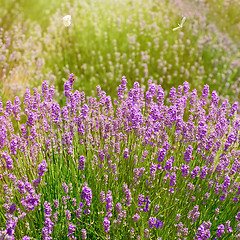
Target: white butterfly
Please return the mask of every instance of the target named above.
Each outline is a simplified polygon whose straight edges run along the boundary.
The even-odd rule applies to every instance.
[[[178,27],[174,28],[173,27],[173,31],[175,31],[183,27],[183,25],[186,19],[186,17],[183,17],[182,22],[181,20],[181,24],[178,24]]]
[[[66,27],[70,26],[71,22],[71,15],[67,15],[62,18],[64,26]]]

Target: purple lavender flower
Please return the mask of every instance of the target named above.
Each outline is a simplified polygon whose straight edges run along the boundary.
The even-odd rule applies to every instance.
[[[121,80],[121,84],[118,89],[118,96],[119,100],[122,100],[124,96],[124,91],[126,90],[127,80],[125,76],[123,76]]]
[[[73,90],[72,85],[73,84],[69,81],[66,81],[64,85],[65,95],[67,98],[70,97],[71,91]]]
[[[6,152],[2,152],[2,158],[5,159],[6,164],[6,168],[9,170],[12,170],[13,168],[13,161],[9,154]]]
[[[41,182],[41,177],[38,178],[34,180],[32,180],[32,183],[36,191],[38,188],[38,186]]]
[[[164,91],[162,87],[160,86],[162,85],[158,85],[157,90],[157,102],[159,105],[163,105],[164,101]]]
[[[192,177],[190,178],[194,178],[199,175],[200,167],[196,166],[193,170],[190,175]]]
[[[39,204],[40,202],[40,198],[41,194],[32,194],[26,193],[28,194],[24,197],[26,198],[21,198],[21,202],[24,208],[29,211],[33,211]]]
[[[27,236],[25,236],[21,239],[24,240],[31,240],[31,238]]]
[[[128,187],[126,183],[123,187],[123,191],[126,195],[126,199],[127,201],[126,205],[129,206],[131,206],[132,197],[131,196],[131,191],[132,190],[128,189]]]
[[[185,160],[188,164],[192,158],[192,151],[193,149],[191,145],[189,145],[184,154],[184,162]]]
[[[123,158],[127,159],[128,157],[129,159],[129,149],[128,148],[125,148],[124,152],[123,150],[124,155],[123,153]]]
[[[45,101],[47,99],[48,91],[48,84],[45,80],[42,84],[42,97]]]
[[[239,198],[235,197],[233,199],[234,204],[235,202],[236,204],[239,200]]]
[[[171,170],[172,168],[172,166],[175,160],[175,158],[173,155],[171,158],[166,161],[166,164],[164,168],[166,170]]]
[[[173,194],[174,193],[174,189],[172,188],[170,188],[169,191],[170,194]]]
[[[87,233],[86,229],[82,229],[81,231],[82,237],[82,239],[87,239]]]
[[[240,221],[240,210],[237,215],[235,217],[236,221]]]
[[[156,229],[160,228],[161,229],[164,224],[165,223],[161,222],[157,217],[156,222],[154,226],[156,227]]]
[[[103,221],[103,223],[105,230],[106,233],[110,231],[110,220],[109,222],[108,218],[105,217]]]
[[[54,200],[54,208],[57,210],[59,207],[59,202],[56,198],[56,200]]]
[[[189,83],[186,81],[183,83],[183,89],[184,93],[188,98],[189,93],[188,93],[190,89]]]
[[[150,229],[145,229],[144,232],[144,238],[151,238],[151,234],[149,230]]]
[[[66,194],[67,194],[69,190],[68,189],[68,185],[65,183],[63,183],[62,186],[65,193]]]
[[[176,100],[176,88],[172,87],[169,93],[169,99],[170,103],[174,104]]]
[[[51,203],[49,203],[46,201],[45,200],[44,206],[45,208],[44,213],[45,211],[45,216],[46,218],[51,216],[52,208],[51,210],[50,204]]]
[[[153,228],[153,227],[156,223],[156,217],[150,217],[148,223],[149,223],[149,227],[150,229]]]
[[[149,212],[149,206],[151,202],[149,199],[149,197],[147,196],[145,201],[146,203],[146,205],[144,209],[142,210],[145,212]]]
[[[169,185],[171,186],[175,186],[176,184],[176,174],[174,171],[170,176],[170,181]]]
[[[208,167],[204,166],[203,165],[202,170],[200,174],[200,179],[205,179],[206,176],[208,172]]]
[[[70,222],[71,220],[71,212],[69,210],[65,210],[66,218],[67,222]]]
[[[41,164],[39,166],[38,164],[39,170],[39,174],[38,175],[42,177],[45,172],[48,171],[46,168],[48,166],[46,160],[43,160]]]
[[[196,102],[197,96],[198,98],[197,92],[197,91],[198,90],[194,89],[191,94],[190,105],[194,106]]]
[[[45,226],[42,230],[42,237],[44,240],[53,239],[49,236],[52,234],[52,231],[54,224],[51,220],[50,218],[51,216],[51,212],[52,210],[50,206],[50,202],[49,204],[46,200],[44,204],[45,210],[44,209],[45,213]]]
[[[163,162],[166,155],[166,151],[163,147],[163,149],[160,149],[158,159],[157,159],[159,163]]]
[[[216,107],[217,107],[219,101],[219,97],[216,91],[213,91],[212,94],[211,100],[211,104],[209,105],[212,105]]]
[[[224,229],[224,225],[222,224],[218,226],[217,233],[216,234],[218,238],[221,238],[224,233],[225,233]]]
[[[197,232],[194,238],[194,240],[206,240],[210,238],[211,236],[210,230],[209,230],[211,226],[212,223],[210,222],[206,222],[204,221],[197,230]]]
[[[100,194],[100,202],[103,203],[105,202],[105,195],[104,191],[101,191]]]
[[[109,190],[106,196],[106,199],[105,200],[107,204],[106,205],[106,212],[108,212],[108,213],[112,211],[113,207],[112,200],[112,192]]]
[[[233,103],[232,107],[230,111],[229,117],[232,117],[237,110],[238,108],[238,102],[234,102],[234,105]]]
[[[69,231],[67,237],[68,237],[71,238],[69,237],[73,238],[74,237],[73,233],[74,234],[76,226],[71,223],[69,223],[68,228]]]
[[[143,206],[143,204],[145,201],[145,196],[141,194],[141,195],[138,196],[138,206]]]
[[[202,94],[201,99],[207,99],[209,92],[209,86],[208,85],[204,85],[203,91]]]
[[[154,209],[154,214],[157,214],[160,208],[161,207],[157,204]]]
[[[84,183],[84,185],[82,189],[81,198],[83,200],[85,200],[87,208],[88,207],[92,206],[91,205],[92,197],[92,192],[91,188],[87,187],[87,183]]]
[[[133,217],[133,221],[136,222],[138,221],[140,217],[139,214],[136,213]]]
[[[182,165],[181,169],[182,173],[182,177],[188,177],[189,173],[189,166],[187,165]]]
[[[81,155],[79,161],[79,170],[84,170],[85,166],[86,159],[85,158],[83,155]]]
[[[121,203],[117,203],[116,205],[117,211],[119,214],[121,212],[122,208],[122,207]]]
[[[230,222],[231,221],[227,220],[224,227],[227,233],[229,233],[233,232],[232,228],[230,226]]]

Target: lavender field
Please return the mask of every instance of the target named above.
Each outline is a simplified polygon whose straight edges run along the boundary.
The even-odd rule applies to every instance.
[[[37,2],[24,0],[0,0],[0,184],[0,240],[101,239],[126,240],[132,239],[173,240],[201,240],[240,239],[240,112],[238,104],[240,93],[240,2],[236,0],[137,0],[41,0]]]

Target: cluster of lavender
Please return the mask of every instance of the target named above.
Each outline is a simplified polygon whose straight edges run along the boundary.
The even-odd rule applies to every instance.
[[[32,96],[30,90],[26,91],[24,102],[20,103],[18,98],[14,105],[9,100],[5,107],[0,102],[0,155],[1,159],[0,180],[2,185],[1,196],[3,204],[0,208],[2,229],[0,235],[9,239],[27,239],[39,236],[45,240],[58,236],[62,239],[130,239],[173,239],[173,235],[178,239],[219,239],[223,237],[227,239],[240,239],[240,212],[238,207],[240,191],[240,157],[239,140],[240,120],[237,116],[237,101],[231,106],[227,99],[221,103],[215,90],[210,96],[208,84],[204,86],[202,94],[198,95],[195,89],[191,92],[187,81],[177,88],[171,87],[168,99],[162,87],[149,81],[148,89],[144,90],[137,81],[127,94],[127,80],[124,76],[118,89],[118,98],[113,101],[98,85],[97,90],[97,97],[85,97],[85,92],[73,91],[74,76],[72,73],[65,85],[66,105],[61,108],[54,98],[54,88],[43,82],[41,94],[34,88]]]

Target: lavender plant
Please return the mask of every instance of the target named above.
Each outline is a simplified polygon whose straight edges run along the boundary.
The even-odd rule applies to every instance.
[[[86,97],[84,92],[73,91],[74,77],[72,73],[64,85],[65,104],[62,108],[54,98],[54,86],[49,87],[47,81],[43,82],[41,94],[35,87],[32,92],[27,88],[23,104],[17,98],[13,105],[9,100],[6,104],[0,103],[0,148],[1,166],[0,170],[1,192],[0,204],[1,230],[0,235],[2,239],[160,239],[240,239],[240,211],[239,206],[240,184],[239,180],[240,162],[239,136],[240,120],[237,116],[237,101],[231,105],[226,98],[222,103],[216,91],[210,92],[207,84],[200,94],[195,89],[190,91],[189,83],[185,82],[176,89],[172,86],[167,97],[161,85],[157,85],[150,80],[146,92],[137,81],[128,92],[127,78],[123,77],[117,91],[117,100],[113,100],[97,85],[97,97]]]

